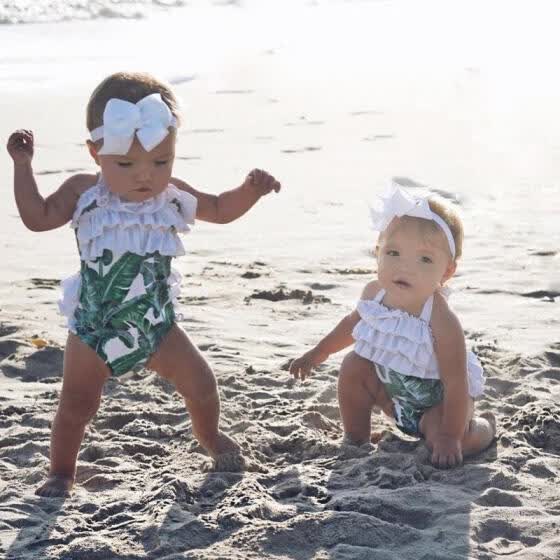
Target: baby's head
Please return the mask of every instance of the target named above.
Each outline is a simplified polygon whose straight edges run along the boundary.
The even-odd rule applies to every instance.
[[[424,301],[454,275],[458,260],[462,254],[463,228],[461,220],[456,210],[450,205],[438,198],[416,199],[398,189],[392,193],[393,199],[385,198],[384,223],[381,227],[376,251],[379,282],[384,289],[412,302]],[[393,210],[400,206],[397,213],[392,215]],[[408,203],[409,211],[405,210]]]
[[[124,100],[134,104],[151,94],[160,94],[163,101],[167,105],[175,119],[180,123],[180,114],[178,101],[170,86],[164,82],[147,73],[131,72],[118,72],[107,77],[97,86],[91,95],[87,106],[86,117],[87,128],[90,132],[103,125],[103,115],[108,101],[113,98]]]
[[[157,195],[167,187],[171,174],[175,153],[176,131],[180,121],[178,102],[170,86],[149,74],[119,72],[106,78],[94,89],[87,106],[87,126],[93,138],[87,142],[91,156],[100,167],[106,184],[111,191],[130,201],[142,201]]]

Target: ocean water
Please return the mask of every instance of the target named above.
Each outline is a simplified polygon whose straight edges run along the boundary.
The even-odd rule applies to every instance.
[[[4,2],[0,6],[0,24],[41,23],[48,22],[105,18],[143,18],[148,16],[153,10],[184,6],[188,3],[183,0],[95,0],[91,1],[85,0],[13,0]]]

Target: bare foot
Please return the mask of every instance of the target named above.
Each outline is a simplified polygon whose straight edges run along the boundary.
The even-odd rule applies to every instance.
[[[484,450],[490,446],[496,435],[496,419],[493,413],[489,412],[483,412],[478,416],[473,418],[470,422],[468,431],[463,441],[463,455],[468,456],[476,454]]]
[[[479,416],[484,419],[488,422],[490,426],[494,436],[495,436],[496,432],[496,420],[495,415],[491,412],[487,411],[480,414]]]
[[[246,461],[243,455],[239,452],[230,452],[217,455],[213,459],[213,464],[211,470],[215,472],[241,472],[245,470],[246,466]]]
[[[370,442],[367,440],[363,440],[363,441],[355,438],[349,434],[345,433],[342,440],[341,445],[356,447],[360,447],[365,444]]]
[[[50,475],[45,483],[35,490],[35,494],[44,497],[68,497],[72,488],[74,483],[74,479],[73,477],[58,475]]]
[[[224,433],[220,432],[213,442],[205,442],[205,446],[206,450],[213,459],[213,463],[212,470],[224,472],[239,472],[245,469],[246,464],[245,459],[242,454],[242,450],[238,443]]]

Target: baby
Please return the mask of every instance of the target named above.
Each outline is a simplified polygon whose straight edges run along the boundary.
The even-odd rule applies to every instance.
[[[78,174],[69,178],[52,194],[44,199],[39,193],[32,169],[34,139],[31,130],[18,130],[10,136],[7,149],[14,162],[14,189],[17,206],[24,224],[33,231],[47,231],[70,223],[75,232],[80,258],[80,272],[63,282],[63,296],[59,306],[68,319],[69,332],[64,357],[63,379],[59,405],[52,427],[49,478],[36,491],[41,496],[67,496],[74,484],[77,456],[86,426],[98,409],[104,383],[110,375],[119,376],[134,368],[145,366],[171,382],[184,399],[191,418],[193,433],[214,461],[217,469],[240,469],[244,465],[239,445],[219,429],[220,402],[215,377],[207,361],[176,321],[176,298],[179,292],[180,275],[170,267],[172,258],[186,253],[178,233],[188,233],[196,219],[221,224],[235,220],[247,212],[263,195],[280,190],[280,183],[263,170],[252,170],[240,186],[216,196],[199,191],[172,176],[180,114],[175,96],[169,86],[149,75],[140,73],[117,73],[106,78],[93,92],[87,107],[87,126],[92,137],[87,142],[89,152],[100,170],[98,174]]]
[[[338,398],[346,442],[360,445],[370,440],[372,408],[376,405],[393,418],[399,428],[407,434],[424,438],[432,451],[431,460],[437,466],[444,468],[461,464],[464,456],[476,454],[489,446],[495,435],[495,419],[491,413],[474,416],[474,399],[483,393],[485,378],[475,354],[466,351],[464,334],[459,320],[448,305],[444,285],[454,274],[462,251],[463,227],[459,217],[453,208],[435,199],[417,198],[394,185],[382,200],[380,211],[372,210],[374,229],[380,233],[376,253],[378,266],[377,279],[366,284],[357,307],[311,350],[292,362],[289,372],[297,378],[304,379],[312,369],[333,354],[355,343],[354,350],[346,355],[341,366],[338,387]]]

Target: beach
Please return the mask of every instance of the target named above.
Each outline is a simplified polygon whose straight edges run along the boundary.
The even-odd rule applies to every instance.
[[[73,231],[67,226],[45,233],[28,232],[18,216],[12,190],[12,162],[3,148],[0,160],[0,559],[165,559],[428,560],[557,559],[560,552],[560,509],[557,486],[560,473],[560,231],[559,109],[560,83],[553,70],[560,42],[556,35],[553,3],[505,2],[314,1],[316,2],[116,2],[113,11],[62,11],[61,3],[24,21],[0,24],[0,138],[4,144],[15,128],[32,128],[37,142],[33,165],[41,193],[49,194],[73,173],[97,171],[86,149],[85,107],[91,91],[109,72],[144,69],[169,81],[181,98],[185,122],[179,130],[174,175],[203,191],[215,193],[238,186],[252,168],[266,169],[282,182],[282,192],[265,197],[243,218],[227,226],[199,222],[183,240],[187,253],[173,263],[183,276],[179,322],[212,365],[220,386],[223,428],[241,444],[250,465],[244,473],[211,472],[209,459],[195,440],[183,402],[167,383],[145,370],[107,381],[100,410],[87,431],[79,456],[77,483],[70,499],[43,499],[33,493],[48,472],[50,426],[58,401],[67,328],[57,306],[60,281],[78,270],[79,262]],[[450,471],[433,468],[425,444],[398,431],[384,415],[373,415],[374,444],[357,448],[343,445],[336,394],[338,370],[345,352],[332,356],[306,383],[295,382],[287,372],[289,361],[311,347],[354,307],[364,284],[375,277],[374,236],[369,224],[369,206],[395,176],[413,192],[431,191],[458,204],[467,233],[450,300],[465,329],[467,344],[479,357],[487,375],[486,392],[476,405],[479,412],[492,411],[499,421],[496,441],[488,450]],[[14,21],[17,1],[0,11],[0,21]]]

